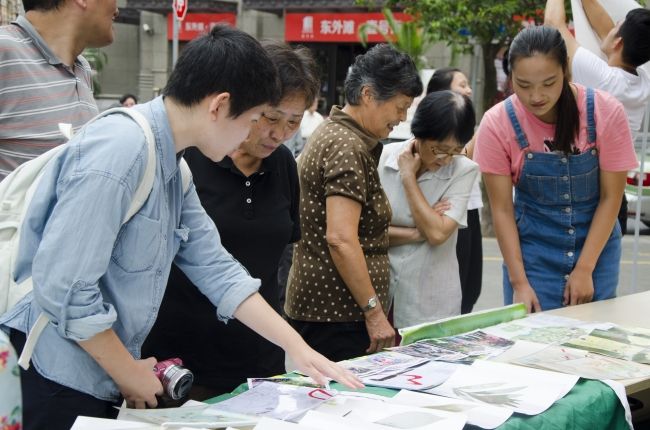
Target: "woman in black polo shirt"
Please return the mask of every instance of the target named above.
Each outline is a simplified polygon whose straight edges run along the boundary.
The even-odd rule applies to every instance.
[[[184,156],[192,170],[194,182],[204,208],[214,221],[220,233],[222,244],[253,276],[261,280],[260,293],[275,310],[280,312],[278,277],[278,264],[285,246],[300,239],[300,227],[298,218],[299,190],[296,163],[290,150],[281,144],[298,131],[303,114],[317,96],[320,84],[317,66],[309,50],[303,47],[294,49],[282,43],[266,42],[264,46],[278,69],[282,90],[282,98],[278,104],[267,109],[238,150],[216,163],[196,151],[186,151]],[[235,319],[224,324],[215,319],[216,309],[181,272],[173,266],[158,318],[142,350],[143,356],[156,356],[159,360],[179,356],[196,377],[190,398],[201,400],[231,391],[249,377],[265,377],[284,373],[284,351],[261,337]]]

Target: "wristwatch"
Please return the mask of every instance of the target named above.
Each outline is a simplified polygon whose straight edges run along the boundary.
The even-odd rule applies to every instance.
[[[369,311],[377,307],[378,303],[378,300],[376,296],[373,296],[369,298],[367,303],[363,308],[362,306],[362,310],[364,313]]]

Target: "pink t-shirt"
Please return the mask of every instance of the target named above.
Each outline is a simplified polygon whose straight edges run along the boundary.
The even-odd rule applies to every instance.
[[[517,184],[523,165],[525,152],[520,149],[515,133],[505,108],[505,102],[500,102],[484,114],[479,127],[474,152],[474,160],[479,164],[481,172],[500,175],[511,175],[513,183]],[[596,127],[596,146],[599,152],[599,166],[601,170],[613,172],[628,171],[636,168],[638,164],[626,115],[621,103],[607,93],[596,90],[594,112]],[[547,152],[548,141],[554,141],[555,125],[545,123],[526,110],[516,95],[512,95],[513,107],[529,144],[529,150],[533,152]],[[577,88],[577,97],[580,114],[580,130],[576,147],[581,152],[588,147],[587,128],[586,87],[574,84]]]

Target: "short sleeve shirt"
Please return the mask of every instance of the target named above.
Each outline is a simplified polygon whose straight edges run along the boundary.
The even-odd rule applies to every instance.
[[[59,130],[58,123],[70,123],[75,132],[98,113],[92,91],[92,71],[87,61],[81,56],[77,57],[72,66],[65,65],[52,51],[29,21],[20,15],[15,22],[10,25],[0,27],[0,72],[0,179],[2,179],[21,164],[40,155],[50,149],[63,143],[67,140]]]
[[[437,245],[432,245],[425,241],[393,246],[389,249],[390,272],[390,291],[393,298],[393,320],[396,328],[401,328],[461,314],[461,287],[456,250],[457,234],[455,230],[446,241]],[[453,220],[461,227],[467,227],[467,206],[471,191],[478,175],[478,165],[468,158],[456,155],[451,162],[436,171],[427,171],[418,177],[417,182],[419,189],[430,206],[443,199],[447,199],[452,206],[444,214]],[[379,164],[379,174],[393,211],[392,226],[415,227],[412,212],[400,176],[398,158],[401,152],[410,145],[410,140],[386,145]]]
[[[520,148],[513,128],[511,124],[503,101],[486,112],[479,127],[474,155],[474,160],[479,164],[481,172],[512,177],[513,183],[517,184],[523,166],[525,151]],[[619,172],[635,169],[638,165],[625,112],[621,103],[612,96],[596,89],[594,113],[596,128],[596,147],[599,153],[599,166],[602,171]],[[555,125],[544,123],[526,109],[514,94],[512,98],[514,110],[529,143],[531,152],[545,152],[545,141],[553,140],[555,133]],[[586,87],[574,84],[577,88],[577,98],[580,120],[579,136],[574,145],[581,152],[590,146],[587,137],[586,99]]]
[[[637,74],[633,74],[618,67],[609,66],[606,61],[584,47],[578,47],[572,61],[572,77],[574,82],[605,91],[610,94],[622,103],[628,118],[630,127],[633,133],[640,132],[646,104],[650,99],[650,76],[644,68],[640,67],[636,69]]]
[[[366,261],[372,284],[383,307],[387,312],[389,275],[388,252],[388,228],[392,214],[389,203],[380,183],[377,167],[382,148],[377,139],[370,135],[351,117],[336,106],[332,108],[329,119],[312,134],[298,164],[301,194],[300,215],[302,238],[295,247],[292,269],[289,277],[285,312],[293,319],[305,321],[334,322],[363,321],[363,313],[340,276],[332,260],[326,240],[326,199],[330,196],[341,196],[354,200],[362,206],[358,229],[359,239]]]

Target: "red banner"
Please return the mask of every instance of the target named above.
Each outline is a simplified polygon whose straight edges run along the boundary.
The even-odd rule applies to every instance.
[[[290,42],[359,42],[358,29],[362,24],[367,23],[372,24],[368,31],[368,41],[373,42],[383,42],[384,38],[380,35],[380,31],[391,36],[392,32],[384,15],[380,13],[285,13],[285,41]],[[394,15],[396,21],[403,22],[412,20],[412,16],[397,11]]]
[[[187,13],[184,20],[179,23],[179,41],[188,41],[208,32],[218,23],[225,23],[234,27],[236,26],[236,14],[232,13],[221,13],[217,14],[203,13]],[[168,24],[168,40],[173,40],[173,20],[174,14],[168,14],[167,18]]]

